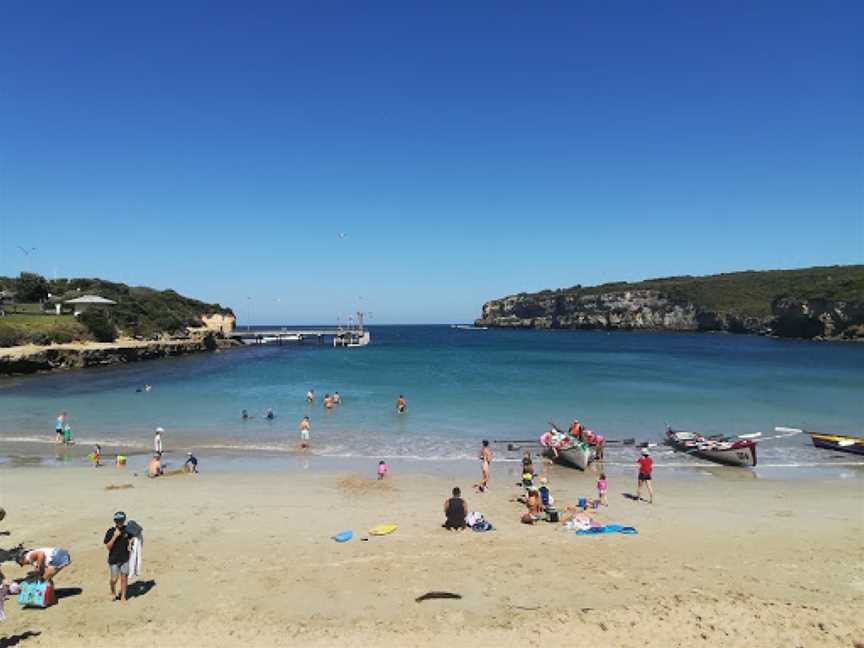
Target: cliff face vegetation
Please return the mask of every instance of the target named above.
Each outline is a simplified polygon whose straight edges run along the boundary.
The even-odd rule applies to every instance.
[[[159,291],[148,287],[135,287],[99,279],[78,278],[48,280],[38,275],[23,272],[18,278],[0,277],[0,309],[7,315],[0,318],[0,346],[12,346],[29,343],[44,344],[91,340],[111,341],[117,334],[140,338],[186,335],[190,328],[205,329],[223,333],[233,328],[234,315],[230,308],[185,297],[172,290]],[[89,309],[76,318],[65,301],[87,295],[95,295],[117,303],[106,307]],[[56,315],[58,304],[62,313]]]
[[[487,302],[476,324],[480,326],[523,328],[631,330],[720,331],[810,339],[864,340],[864,265],[819,267],[791,270],[737,272],[700,277],[684,276],[654,279],[633,283],[620,282],[591,287],[575,286],[571,288],[513,295]]]

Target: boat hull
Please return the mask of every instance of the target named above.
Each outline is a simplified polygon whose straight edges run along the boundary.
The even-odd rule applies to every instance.
[[[756,443],[751,440],[739,440],[732,443],[729,447],[719,448],[713,448],[707,447],[711,441],[702,442],[696,441],[681,441],[674,431],[667,431],[666,443],[674,449],[708,461],[724,465],[740,467],[755,467],[757,463]]]
[[[808,432],[814,445],[816,448],[833,450],[843,452],[860,455],[864,455],[864,438],[841,435],[834,435]],[[840,445],[840,441],[853,441],[848,445]]]
[[[550,448],[544,451],[544,455],[551,459],[557,463],[585,471],[594,457],[593,449],[588,448],[584,448],[580,446],[562,449],[558,451],[557,458],[554,451]]]

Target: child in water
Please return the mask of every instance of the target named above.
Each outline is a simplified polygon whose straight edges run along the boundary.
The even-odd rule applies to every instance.
[[[385,475],[388,471],[388,467],[385,461],[381,460],[379,462],[377,470],[378,480],[383,480]]]
[[[597,483],[598,497],[600,503],[604,506],[608,506],[607,497],[607,482],[605,473],[601,473]]]

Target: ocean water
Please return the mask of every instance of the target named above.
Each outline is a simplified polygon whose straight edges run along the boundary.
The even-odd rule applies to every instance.
[[[19,444],[42,445],[50,455],[56,413],[67,410],[77,442],[150,448],[154,428],[162,425],[167,448],[284,453],[296,452],[299,420],[309,414],[315,454],[342,457],[444,459],[474,458],[480,440],[537,439],[551,420],[565,427],[574,417],[609,439],[661,440],[666,425],[713,434],[773,433],[775,425],[864,435],[864,345],[802,342],[733,335],[605,332],[459,330],[444,326],[372,326],[372,345],[358,349],[336,349],[326,346],[261,346],[124,366],[0,380],[0,452],[8,454]],[[765,466],[864,465],[853,455],[815,450],[804,435],[761,441],[759,463]],[[706,465],[701,460],[657,449],[657,464]],[[610,448],[609,461],[630,465],[636,452],[631,448]],[[327,413],[320,403],[325,392],[340,391],[344,404]],[[409,403],[406,415],[395,414],[395,400],[403,393]],[[313,387],[319,399],[312,407],[304,402],[306,389]],[[243,422],[239,414],[244,407],[257,418]],[[266,407],[276,410],[275,421],[261,416]],[[154,386],[151,392],[135,391],[146,383]]]

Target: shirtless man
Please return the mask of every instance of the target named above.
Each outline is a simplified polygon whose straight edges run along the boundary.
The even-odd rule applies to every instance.
[[[299,428],[301,440],[300,447],[305,449],[309,447],[310,443],[310,434],[311,424],[309,416],[304,416],[299,425]]]
[[[474,487],[480,492],[485,492],[488,488],[488,483],[490,472],[490,465],[494,456],[489,444],[489,440],[483,440],[479,456],[481,463],[482,477],[481,481]]]
[[[323,404],[325,409],[330,410],[333,408],[334,402],[333,398],[328,392],[325,396],[323,400]]]
[[[400,394],[396,404],[396,409],[397,413],[404,413],[407,407],[407,403],[403,395]]]

